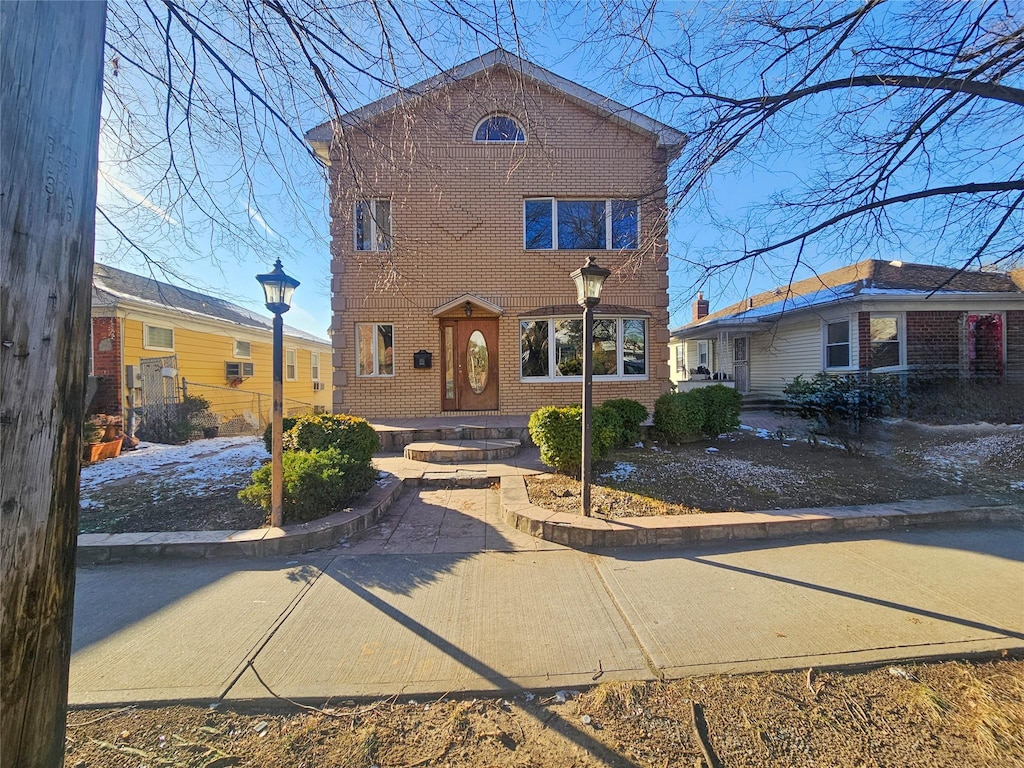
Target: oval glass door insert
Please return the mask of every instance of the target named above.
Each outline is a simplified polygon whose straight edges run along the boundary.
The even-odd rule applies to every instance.
[[[487,384],[489,357],[485,339],[481,331],[477,330],[469,336],[467,351],[467,368],[469,385],[475,394],[482,394]]]

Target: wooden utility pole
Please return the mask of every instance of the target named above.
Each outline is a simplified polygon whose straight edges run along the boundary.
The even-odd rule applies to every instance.
[[[79,480],[94,240],[98,144],[106,2],[7,2],[0,2],[0,345],[0,552],[2,571],[2,620],[0,624],[0,764],[4,767],[62,765],[71,637],[79,495]]]

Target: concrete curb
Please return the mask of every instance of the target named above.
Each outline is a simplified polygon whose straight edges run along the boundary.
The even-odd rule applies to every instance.
[[[992,504],[991,500],[975,496],[960,496],[830,508],[777,510],[750,512],[728,512],[672,516],[655,516],[608,520],[549,510],[530,503],[523,476],[501,478],[501,513],[505,522],[518,530],[551,542],[577,549],[615,547],[692,544],[715,541],[775,539],[808,534],[864,532],[914,526],[932,526],[971,523],[1024,523],[1024,508]]]
[[[294,554],[333,546],[338,540],[363,530],[377,522],[403,490],[405,482],[392,475],[385,483],[376,485],[361,498],[357,506],[316,521],[277,528],[225,531],[148,532],[111,534],[82,534],[78,535],[77,564],[83,565],[163,558],[246,557],[253,558]]]

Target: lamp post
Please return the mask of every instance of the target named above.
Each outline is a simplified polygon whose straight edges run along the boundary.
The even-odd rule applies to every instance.
[[[276,259],[273,271],[256,276],[264,291],[266,308],[273,313],[273,373],[272,438],[272,488],[271,527],[280,527],[283,522],[283,472],[282,449],[283,393],[283,327],[282,314],[290,309],[291,300],[295,289],[300,283],[294,278],[284,273],[280,259]]]
[[[583,362],[581,476],[581,511],[584,516],[590,516],[591,512],[590,480],[591,476],[591,426],[593,405],[592,385],[593,363],[593,323],[594,309],[600,301],[600,295],[605,279],[610,275],[610,271],[599,267],[594,261],[593,257],[588,257],[585,265],[571,274],[577,288],[578,302],[583,308]]]

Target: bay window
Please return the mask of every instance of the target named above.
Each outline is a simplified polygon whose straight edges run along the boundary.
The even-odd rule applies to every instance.
[[[575,318],[553,318],[522,320],[520,324],[521,352],[521,377],[523,381],[579,379],[583,372],[583,319]],[[646,319],[599,317],[594,322],[593,357],[593,376],[601,378],[646,377]]]

